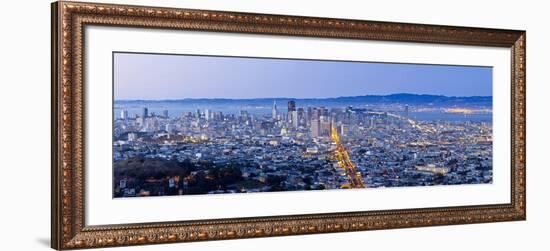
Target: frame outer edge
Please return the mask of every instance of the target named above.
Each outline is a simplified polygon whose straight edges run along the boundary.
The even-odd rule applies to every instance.
[[[520,169],[512,173],[519,176],[512,183],[516,193],[510,205],[483,205],[458,208],[420,209],[400,210],[393,212],[366,212],[332,213],[328,215],[294,215],[286,217],[219,220],[215,219],[193,223],[163,222],[156,223],[88,228],[84,226],[83,173],[81,150],[83,138],[83,116],[78,114],[79,109],[83,110],[82,89],[83,62],[81,25],[86,24],[114,25],[126,22],[132,27],[204,30],[220,32],[230,32],[304,36],[413,42],[446,43],[465,45],[497,46],[511,48],[514,55],[512,59],[513,102],[519,102],[513,110],[524,116],[517,121],[516,133],[525,133],[525,31],[520,31],[414,24],[271,15],[255,13],[240,13],[124,5],[59,1],[52,3],[51,14],[52,40],[51,55],[52,105],[51,126],[52,202],[51,247],[55,249],[72,249],[199,241],[322,233],[415,227],[524,220],[526,216],[525,175],[525,137],[513,137],[520,143],[517,162]],[[359,28],[335,27],[343,24],[363,27]],[[245,24],[251,24],[248,28],[238,28]],[[445,35],[450,35],[456,39],[445,39]],[[424,38],[432,33],[434,38]],[[281,24],[285,29],[276,28]],[[361,35],[372,31],[373,34]],[[186,20],[186,25],[179,25]],[[393,27],[398,30],[390,32]]]
[[[527,160],[526,155],[527,157],[526,149],[527,151],[527,88],[526,84],[527,80],[527,72],[526,68],[527,64],[527,40],[526,36],[528,31],[523,31],[523,32],[519,39],[522,44],[521,53],[522,51],[522,61],[523,65],[521,71],[522,77],[521,88],[523,100],[522,112],[521,116],[523,119],[523,128],[522,132],[523,136],[521,140],[523,153],[522,166],[523,164],[523,174],[521,175],[523,192],[523,197],[521,202],[523,205],[522,218],[523,222],[527,220]]]
[[[59,132],[60,125],[59,108],[59,72],[61,69],[59,63],[59,48],[60,44],[59,35],[59,28],[60,6],[59,2],[53,2],[51,5],[51,235],[50,244],[51,248],[59,250],[62,248],[62,242],[60,239],[62,235],[61,210],[60,195],[61,195],[60,182],[60,173],[62,167],[59,162],[60,147]]]
[[[527,213],[526,204],[526,126],[526,31],[521,31],[517,36],[516,40],[512,46],[512,90],[512,145],[513,149],[512,170],[516,174],[513,174],[512,185],[512,204],[514,208],[517,220],[525,222]]]

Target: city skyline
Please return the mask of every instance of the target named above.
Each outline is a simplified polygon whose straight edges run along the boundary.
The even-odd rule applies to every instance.
[[[385,103],[375,105],[369,109],[352,107],[344,103],[332,108],[323,105],[305,107],[293,100],[280,104],[272,103],[271,110],[258,117],[242,109],[236,113],[205,109],[178,113],[172,118],[167,108],[156,114],[151,112],[147,106],[141,107],[139,116],[129,116],[128,110],[121,110],[120,116],[114,121],[113,156],[115,183],[113,187],[113,197],[159,196],[311,190],[470,184],[486,184],[492,182],[492,126],[475,114],[484,114],[490,118],[492,112],[484,108],[465,108],[470,106],[465,104],[460,108],[444,108],[440,106]],[[429,117],[422,119],[413,119],[413,112],[430,113]]]
[[[492,131],[492,68],[378,63],[201,56],[126,54],[116,53],[114,57],[113,156],[113,198],[132,197],[317,190],[476,184],[489,184],[493,182],[492,153],[493,142]]]
[[[485,96],[492,96],[492,68],[481,66],[460,66],[384,63],[287,59],[204,56],[123,53],[114,53],[114,100],[170,100],[193,99],[215,99],[219,98],[234,99],[289,98],[303,99],[308,98],[329,98],[371,95],[386,95],[402,93],[440,95],[452,97]]]

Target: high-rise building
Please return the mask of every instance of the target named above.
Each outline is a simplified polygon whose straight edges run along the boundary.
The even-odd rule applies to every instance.
[[[214,112],[213,115],[213,120],[218,121],[222,121],[223,119],[223,113],[219,111],[218,112]]]
[[[248,122],[249,116],[248,112],[244,110],[242,110],[241,109],[239,118],[241,122]]]
[[[319,137],[320,135],[320,125],[319,120],[315,119],[313,119],[312,118],[310,127],[311,133],[311,137]]]
[[[298,113],[297,111],[293,111],[289,114],[291,114],[291,118],[292,126],[296,129],[297,129],[299,125],[298,122],[299,122],[298,117]]]
[[[314,119],[319,120],[320,114],[320,110],[317,108],[313,108],[312,114],[311,117],[312,121]]]
[[[163,116],[164,118],[168,118],[169,117],[168,112],[168,110],[163,110]]]
[[[288,101],[288,113],[291,113],[292,111],[296,111],[296,105],[295,101],[291,100],[292,101]]]
[[[347,134],[349,130],[349,129],[348,125],[342,124],[341,124],[339,128],[340,130],[339,129],[339,134],[343,135],[347,135]]]
[[[123,121],[124,120],[128,119],[128,111],[126,110],[121,110],[120,117]]]
[[[320,118],[320,124],[319,129],[320,127],[320,133],[319,131],[320,136],[331,136],[331,122],[328,117],[322,116]]]
[[[207,121],[210,120],[211,114],[209,109],[205,109],[204,116]]]
[[[272,119],[275,120],[277,119],[278,112],[277,109],[276,101],[273,102],[272,111]]]
[[[409,106],[407,105],[405,105],[405,109],[404,114],[405,118],[408,118],[409,116]]]
[[[295,101],[291,100],[292,101],[288,101],[287,105],[287,109],[286,122],[290,124],[292,124],[292,112],[295,111],[296,111],[296,106]]]
[[[306,125],[306,117],[303,107],[302,109],[301,107],[297,109],[297,125],[299,126]]]
[[[142,117],[144,119],[148,117],[148,109],[147,107],[143,107],[142,110],[141,118]]]
[[[328,109],[323,106],[322,106],[318,108],[319,114],[319,116],[323,116],[327,117],[328,115]]]

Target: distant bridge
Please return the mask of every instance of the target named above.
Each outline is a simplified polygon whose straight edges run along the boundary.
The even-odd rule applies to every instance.
[[[371,114],[382,115],[386,115],[393,118],[400,120],[404,120],[405,121],[411,125],[411,127],[418,129],[426,133],[435,133],[436,129],[430,126],[426,125],[421,125],[416,122],[416,121],[406,117],[394,113],[386,112],[378,112],[370,111],[367,113]]]

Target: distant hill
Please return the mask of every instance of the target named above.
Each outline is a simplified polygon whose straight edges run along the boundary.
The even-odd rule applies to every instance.
[[[470,103],[492,103],[492,96],[477,96],[461,97],[449,96],[437,95],[415,94],[399,93],[401,94],[381,95],[371,95],[348,97],[339,97],[334,99],[342,101],[359,101],[369,103],[450,103],[448,102],[455,103],[461,102]]]
[[[449,105],[467,104],[472,105],[486,105],[490,106],[492,103],[492,96],[473,96],[463,97],[436,95],[418,94],[399,93],[388,95],[373,95],[353,96],[329,98],[284,98],[286,97],[272,98],[242,99],[224,99],[220,98],[208,99],[195,99],[191,98],[167,100],[116,100],[116,104],[134,104],[134,105],[150,103],[163,103],[178,104],[176,103],[188,104],[192,103],[197,104],[217,103],[218,104],[240,104],[259,105],[272,104],[275,100],[280,106],[293,99],[297,103],[311,105],[326,105],[344,103],[348,103],[352,104],[359,103],[370,103],[374,104],[387,103],[396,103],[422,105],[420,104]]]

